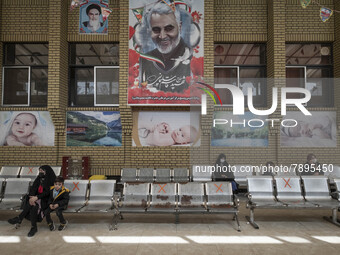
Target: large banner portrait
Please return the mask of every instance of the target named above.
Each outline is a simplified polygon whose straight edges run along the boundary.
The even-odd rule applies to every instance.
[[[287,111],[287,115],[282,119],[285,120],[284,126],[281,124],[280,137],[280,143],[282,147],[337,147],[337,141],[336,137],[337,133],[336,120],[336,112],[316,111],[311,111],[312,116],[305,116],[302,112],[298,111]]]
[[[49,111],[4,111],[0,113],[0,146],[54,146],[55,130]]]
[[[133,141],[133,145],[138,147],[143,146],[200,146],[200,116],[199,112],[160,112],[147,111],[143,112],[133,112],[133,130],[132,135]]]
[[[247,112],[243,115],[237,116],[231,112],[223,111],[215,111],[213,125],[211,135],[211,146],[224,147],[268,147],[268,122],[264,120],[268,119],[268,116],[261,116],[255,115],[251,112]]]
[[[129,67],[128,90],[128,104],[136,105],[145,104],[170,104],[174,105],[191,104],[200,104],[201,90],[194,86],[203,79],[204,45],[204,0],[184,0],[179,1],[173,0],[130,0],[129,21]]]
[[[79,32],[82,34],[108,34],[108,17],[112,11],[108,7],[108,0],[82,0],[79,5],[80,6],[79,11]],[[77,4],[75,2],[74,6]],[[72,4],[71,7],[72,10]]]
[[[111,111],[68,111],[67,114],[67,146],[122,146],[122,130],[120,114],[119,112]]]

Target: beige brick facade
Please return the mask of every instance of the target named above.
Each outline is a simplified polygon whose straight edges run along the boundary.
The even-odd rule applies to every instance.
[[[50,110],[56,130],[55,147],[0,147],[0,165],[39,165],[44,164],[61,165],[63,156],[69,156],[73,158],[90,157],[91,174],[119,175],[121,167],[189,167],[190,163],[213,163],[220,152],[226,153],[228,162],[232,164],[263,164],[269,160],[280,164],[303,163],[308,153],[313,152],[317,155],[320,162],[340,164],[339,134],[337,148],[280,148],[279,127],[271,128],[268,148],[218,148],[210,146],[210,134],[212,114],[214,109],[212,101],[209,101],[208,115],[202,117],[201,147],[192,149],[181,147],[146,147],[140,148],[132,147],[132,112],[141,110],[156,111],[189,111],[191,107],[153,106],[127,106],[128,60],[128,0],[110,0],[110,7],[113,11],[109,18],[109,35],[83,35],[78,33],[79,10],[70,11],[68,0],[1,0],[0,5],[0,57],[3,58],[3,44],[10,42],[49,42],[48,83],[48,108],[0,107],[0,111],[15,110]],[[264,42],[267,46],[267,77],[272,78],[285,78],[285,42],[326,42],[333,43],[334,59],[334,77],[340,77],[340,17],[338,13],[333,15],[327,23],[320,22],[319,7],[313,4],[306,9],[302,9],[297,0],[205,0],[205,32],[204,36],[205,66],[205,81],[212,85],[214,77],[214,42],[235,43]],[[119,95],[119,107],[76,108],[67,106],[68,90],[68,44],[72,42],[117,42],[120,48]],[[99,110],[120,111],[123,129],[123,143],[121,147],[66,147],[66,114],[67,110]],[[310,110],[336,110],[338,117],[340,113],[340,84],[335,84],[335,107],[330,109],[315,108]],[[340,2],[331,0],[319,0],[320,4],[340,10]],[[267,91],[268,106],[271,102],[271,90],[273,86],[279,87],[284,86],[282,81],[268,84]],[[2,62],[0,62],[0,75],[2,78]],[[218,110],[232,110],[229,108],[218,108]],[[339,116],[336,123],[340,126]],[[278,116],[277,112],[272,116]]]

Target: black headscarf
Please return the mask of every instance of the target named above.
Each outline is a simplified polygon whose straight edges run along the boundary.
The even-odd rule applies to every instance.
[[[225,166],[223,165],[228,166],[228,163],[226,161],[222,163],[219,161],[223,158],[226,159],[226,155],[224,154],[220,154],[217,158],[216,163],[215,161],[215,165]]]
[[[53,187],[56,176],[51,166],[47,165],[42,165],[44,166],[40,166],[40,170],[41,169],[45,171],[45,175],[42,181],[43,188],[44,186],[48,191],[51,185]],[[36,178],[40,178],[39,176]]]

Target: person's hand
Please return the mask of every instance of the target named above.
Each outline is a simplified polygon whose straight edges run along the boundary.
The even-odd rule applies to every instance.
[[[31,206],[34,206],[36,201],[38,200],[37,196],[30,196],[29,203]]]
[[[49,205],[50,209],[54,210],[53,209],[53,205],[51,204]]]
[[[56,204],[54,205],[54,209],[56,209],[60,206],[57,204]]]

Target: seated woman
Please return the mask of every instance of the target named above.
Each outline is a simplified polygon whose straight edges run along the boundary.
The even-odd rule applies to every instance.
[[[44,216],[43,212],[47,209],[47,204],[50,192],[50,187],[53,186],[56,176],[52,168],[48,165],[44,165],[39,168],[39,174],[35,180],[29,192],[29,199],[26,200],[22,211],[19,216],[12,218],[7,221],[11,224],[20,224],[24,218],[25,218],[31,221],[31,228],[28,234],[28,238],[34,236],[37,231],[37,221],[41,221]]]
[[[320,175],[324,175],[324,173],[322,170],[321,165],[317,160],[316,156],[312,153],[311,153],[307,155],[307,162],[304,164],[303,171],[299,171],[300,175]]]
[[[226,155],[224,154],[220,154],[217,159],[215,163],[215,170],[212,175],[213,182],[214,181],[231,181],[232,185],[232,191],[236,193],[238,189],[238,185],[235,181],[235,177],[233,172],[226,161]]]

